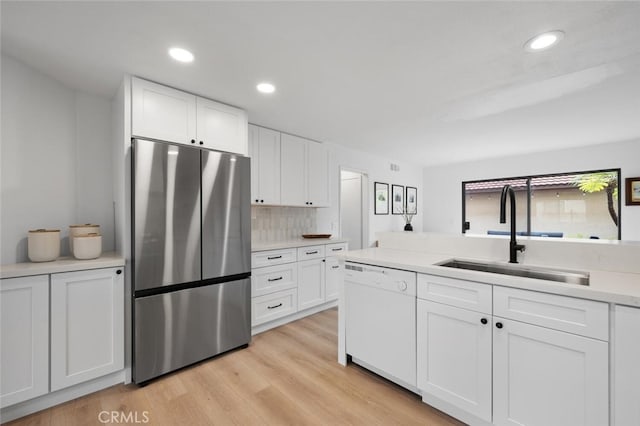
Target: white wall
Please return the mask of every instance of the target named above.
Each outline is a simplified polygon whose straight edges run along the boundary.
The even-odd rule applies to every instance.
[[[423,171],[421,167],[403,162],[395,161],[392,157],[388,158],[355,150],[330,143],[326,143],[330,153],[331,208],[318,208],[317,226],[320,233],[331,233],[335,235],[339,233],[340,214],[339,207],[340,167],[358,171],[368,175],[369,234],[368,238],[369,246],[374,245],[376,232],[402,230],[405,224],[401,215],[374,215],[373,194],[374,181],[388,183],[391,192],[391,184],[416,187],[418,194],[418,213],[413,220],[414,230],[420,231],[423,223],[422,216],[423,212],[422,203],[423,198],[422,193]],[[400,166],[400,172],[391,171],[390,166],[392,162]]]
[[[1,234],[1,264],[27,261],[27,233],[29,229],[44,228],[56,228],[62,231],[62,254],[68,254],[68,225],[76,223],[97,223],[101,225],[103,236],[103,250],[113,250],[113,217],[109,131],[110,127],[110,104],[108,100],[72,90],[47,76],[3,54],[1,66],[2,138],[0,150],[1,174],[0,186],[1,194],[0,224]]]
[[[486,179],[538,174],[545,174],[615,168],[621,168],[622,179],[620,193],[622,197],[621,223],[623,240],[640,240],[640,206],[624,206],[624,178],[640,176],[640,141],[626,141],[585,147],[578,149],[569,149],[454,164],[424,169],[423,191],[425,202],[423,210],[423,230],[450,233],[461,233],[462,204],[461,183],[468,180]]]

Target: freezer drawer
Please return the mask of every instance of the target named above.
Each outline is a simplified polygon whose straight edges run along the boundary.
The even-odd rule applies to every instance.
[[[134,350],[133,380],[138,384],[163,374],[229,350],[249,343],[251,335],[250,286],[250,278],[240,280],[194,288],[135,299]]]

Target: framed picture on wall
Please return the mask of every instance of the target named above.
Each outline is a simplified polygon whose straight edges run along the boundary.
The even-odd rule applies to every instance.
[[[406,195],[405,199],[406,205],[406,212],[416,214],[417,212],[417,188],[406,186]]]
[[[404,210],[404,186],[394,184],[392,187],[392,215],[399,215],[403,214]]]
[[[375,182],[374,185],[374,201],[375,199],[374,208],[374,213],[377,215],[385,215],[389,214],[389,185],[385,183]]]
[[[636,177],[634,178],[626,178],[626,191],[625,201],[626,199],[625,205],[640,205],[640,177]]]

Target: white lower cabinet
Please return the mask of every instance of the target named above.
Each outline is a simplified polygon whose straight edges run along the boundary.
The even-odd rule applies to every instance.
[[[494,371],[494,417],[493,422],[497,425],[588,425],[599,426],[608,424],[608,346],[606,342],[510,320],[495,317],[493,353]]]
[[[49,275],[33,276],[0,280],[0,407],[5,407],[46,394],[49,389]]]
[[[252,325],[256,333],[321,310],[331,302],[338,300],[340,284],[344,279],[343,263],[334,255],[347,250],[347,243],[337,243],[321,244],[300,247],[296,246],[271,250],[256,251],[252,253]]]
[[[484,284],[450,278],[445,280],[422,274],[418,279],[417,358],[418,387],[422,392],[423,400],[470,424],[549,426],[581,425],[596,426],[609,424],[609,362],[608,307],[606,303]],[[636,332],[622,332],[637,352],[627,360],[628,372],[637,370],[637,361],[640,353]],[[469,304],[467,295],[479,300],[485,300],[492,293],[493,304]],[[637,382],[632,379],[622,383],[622,391],[637,387]],[[637,412],[638,397],[632,403]],[[640,424],[632,421],[619,425]]]
[[[338,258],[334,257],[327,257],[325,263],[325,300],[329,301],[338,299],[339,295],[339,289],[344,280],[344,273],[343,268]]]
[[[252,298],[252,326],[258,325],[284,317],[297,311],[297,288],[290,289]]]
[[[614,322],[613,355],[614,359],[613,366],[613,424],[617,426],[640,425],[640,308],[616,305],[614,309]]]
[[[325,301],[325,276],[324,259],[315,259],[298,262],[298,311],[315,306]]]
[[[55,274],[51,274],[51,392],[123,369],[124,361],[124,296],[122,267]]]
[[[417,300],[417,386],[423,391],[472,414],[491,423],[492,404],[491,349],[492,341],[491,316],[485,314],[425,300]]]

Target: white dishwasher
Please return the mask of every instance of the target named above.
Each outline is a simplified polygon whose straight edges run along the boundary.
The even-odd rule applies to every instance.
[[[352,361],[412,391],[417,392],[416,381],[416,273],[412,272],[349,262],[346,262],[344,290],[345,304],[345,348]]]

